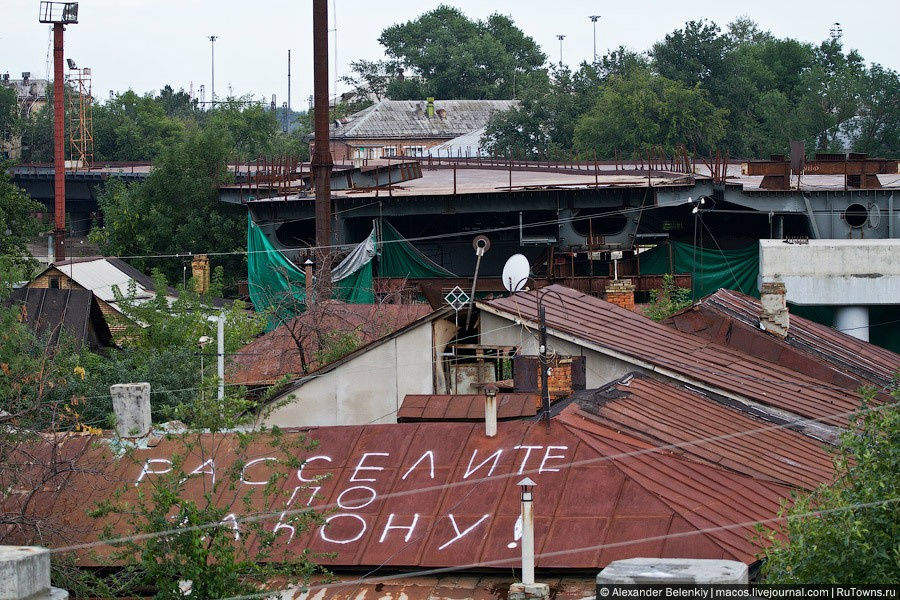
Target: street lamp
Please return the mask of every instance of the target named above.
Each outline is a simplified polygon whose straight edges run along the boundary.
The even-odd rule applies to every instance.
[[[561,65],[562,67],[563,63],[562,43],[566,36],[567,35],[561,34],[559,34],[556,36],[560,43],[560,67]]]
[[[597,23],[601,16],[599,15],[592,15],[589,17],[593,24],[593,59],[595,64],[597,61],[597,38],[596,29]]]
[[[215,35],[211,35],[207,37],[211,43],[211,91],[212,107],[215,108],[215,99],[216,101],[215,92],[214,64],[214,46],[215,42],[219,37]]]

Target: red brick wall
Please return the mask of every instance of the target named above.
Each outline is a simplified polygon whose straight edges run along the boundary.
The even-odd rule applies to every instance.
[[[634,292],[635,288],[630,279],[621,279],[610,281],[607,285],[605,296],[605,300],[616,305],[631,311],[635,310]]]

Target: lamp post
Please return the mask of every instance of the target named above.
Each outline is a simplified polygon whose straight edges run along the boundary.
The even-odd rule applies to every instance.
[[[596,29],[597,23],[601,16],[599,15],[592,15],[589,17],[593,24],[593,59],[595,64],[597,61],[597,38]]]
[[[562,43],[566,36],[567,35],[561,34],[559,34],[556,36],[560,43],[560,66],[564,65],[563,64],[563,45]]]
[[[215,70],[214,68],[215,64],[214,59],[214,45],[216,40],[219,37],[215,35],[211,35],[207,37],[211,43],[211,97],[212,107],[215,108],[215,103],[216,99],[215,92],[215,79],[214,74]]]

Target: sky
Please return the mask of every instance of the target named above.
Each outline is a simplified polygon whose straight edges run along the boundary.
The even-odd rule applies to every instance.
[[[297,110],[306,109],[312,90],[311,0],[82,0],[79,4],[79,23],[66,28],[65,53],[80,66],[92,68],[94,98],[107,99],[110,90],[152,92],[167,84],[199,94],[200,85],[206,85],[206,99],[210,100],[211,56],[210,34],[218,36],[215,46],[216,97],[248,95],[269,101],[274,93],[279,107],[287,98],[287,51],[292,50],[291,106]],[[534,1],[444,0],[472,18],[484,18],[495,12],[510,15],[521,29],[536,40],[554,63],[560,59],[559,34],[563,34],[562,61],[573,66],[593,57],[593,27],[588,15],[601,15],[596,29],[598,54],[622,45],[642,51],[688,20],[708,18],[723,26],[738,16],[748,16],[779,37],[791,37],[815,43],[827,38],[833,22],[841,23],[845,47],[858,49],[867,62],[876,62],[900,71],[900,40],[893,17],[897,7],[893,0],[753,0],[708,2],[684,2],[655,0],[604,2],[585,0]],[[347,74],[351,60],[383,58],[383,49],[376,40],[384,27],[407,21],[443,3],[429,0],[329,0],[329,19],[336,32],[331,32],[330,92],[335,92],[334,73]],[[17,79],[24,70],[42,78],[53,68],[48,25],[38,23],[39,0],[0,0],[0,72]],[[346,91],[348,86],[338,83],[338,91]]]

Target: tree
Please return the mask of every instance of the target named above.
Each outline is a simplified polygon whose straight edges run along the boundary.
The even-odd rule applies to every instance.
[[[243,249],[246,244],[246,213],[242,208],[226,205],[218,200],[218,186],[231,180],[226,165],[233,144],[228,132],[216,127],[192,128],[186,130],[183,140],[166,148],[155,163],[153,171],[144,182],[130,185],[110,181],[98,199],[103,216],[103,224],[94,228],[92,235],[105,255],[124,256],[158,254],[230,252]],[[180,260],[156,260],[149,258],[138,258],[133,261],[138,268],[146,270],[156,266],[171,280],[181,279],[182,264]],[[221,260],[231,281],[244,271],[244,257],[230,254]]]
[[[616,151],[647,151],[658,144],[671,154],[680,143],[702,152],[714,147],[724,136],[727,124],[725,110],[717,108],[709,101],[707,93],[698,85],[690,87],[680,82],[638,71],[626,78],[613,76],[602,86],[599,98],[590,111],[579,118],[574,132],[574,145],[579,152],[594,153],[604,157],[612,157]]]
[[[794,497],[792,506],[783,508],[780,515],[786,519],[782,538],[779,531],[769,530],[764,538],[771,544],[764,554],[763,574],[767,583],[842,584],[900,584],[900,503],[896,502],[900,494],[900,409],[895,405],[876,406],[872,404],[873,390],[865,390],[860,414],[851,420],[851,428],[843,434],[834,462],[836,475],[833,483],[825,484],[810,493]],[[900,400],[900,391],[895,387],[892,393],[893,401]]]
[[[0,85],[0,142],[7,141],[11,138],[18,125],[18,104],[15,90],[13,88]]]
[[[443,5],[413,20],[384,29],[379,39],[389,57],[403,68],[411,70],[415,80],[393,78],[387,89],[388,96],[396,99],[398,92],[403,91],[407,97],[410,89],[401,90],[398,81],[414,81],[419,99],[426,95],[447,99],[501,99],[514,97],[515,86],[524,86],[527,80],[544,65],[546,58],[537,43],[517,28],[509,17],[493,14],[485,21],[470,20],[458,9]],[[402,84],[403,89],[412,84]]]
[[[43,205],[33,200],[11,181],[5,164],[0,163],[0,269],[7,273],[14,270],[22,277],[30,277],[36,264],[27,249],[26,242],[38,234],[42,226],[33,215],[44,210]]]

